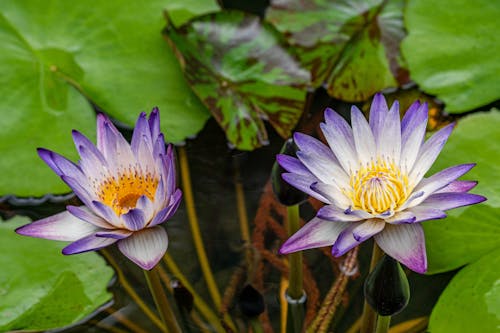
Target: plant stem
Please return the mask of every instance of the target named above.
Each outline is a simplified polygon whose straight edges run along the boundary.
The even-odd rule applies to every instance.
[[[211,270],[203,243],[202,239],[195,207],[188,162],[186,151],[184,147],[178,147],[179,156],[180,170],[182,181],[184,197],[190,226],[194,244],[197,254],[201,269],[205,279],[209,293],[217,309],[220,309],[221,303],[221,296]]]
[[[247,270],[250,271],[252,254],[251,255],[250,240],[250,231],[247,212],[245,202],[245,198],[244,194],[243,185],[241,181],[239,172],[238,165],[235,165],[234,170],[234,179],[235,189],[237,204],[238,217],[240,228],[241,238],[244,244],[245,257],[245,261],[247,266]]]
[[[365,300],[363,310],[361,329],[360,333],[370,333],[374,332],[374,328],[375,324],[376,314],[369,304]],[[384,253],[380,248],[374,240],[373,245],[372,255],[371,259],[369,272],[371,272],[382,257]]]
[[[101,249],[100,251],[109,263],[115,270],[118,276],[118,280],[122,287],[132,299],[150,320],[159,328],[161,332],[166,332],[166,328],[162,321],[157,317],[154,313],[143,301],[128,282],[119,266],[109,252],[105,249]]]
[[[303,277],[302,252],[299,252],[288,254],[289,266],[289,284],[286,293],[286,297],[288,305],[287,318],[287,332],[301,332],[302,330],[305,313],[305,306],[306,296],[303,289]],[[299,205],[287,206],[287,231],[289,237],[296,232],[300,227]]]
[[[181,330],[170,307],[170,305],[159,277],[155,267],[151,270],[143,270],[147,281],[148,286],[153,297],[154,301],[162,319],[166,326],[169,333],[181,333]]]
[[[302,252],[300,251],[288,255],[289,261],[289,284],[287,292],[289,297],[295,300],[299,299],[303,296],[303,292]],[[300,228],[299,219],[299,205],[293,205],[287,207],[288,222],[287,227],[288,236],[290,236],[296,232]]]
[[[194,301],[194,305],[203,316],[216,330],[216,331],[221,333],[225,332],[219,322],[220,321],[216,314],[212,310],[203,300],[193,287],[185,276],[175,262],[167,252],[164,256],[163,260],[171,274],[182,283],[183,286],[192,294]],[[166,273],[159,270],[159,274],[161,279],[163,280],[165,284],[169,284],[170,281],[166,275]]]
[[[250,324],[253,333],[264,333],[263,327],[262,326],[258,318],[254,318],[250,320]]]
[[[390,330],[389,329],[391,318],[391,316],[384,316],[378,315],[377,318],[376,329],[375,333],[386,333]]]

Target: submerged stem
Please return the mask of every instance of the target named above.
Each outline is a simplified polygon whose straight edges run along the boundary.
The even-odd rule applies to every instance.
[[[289,297],[295,300],[300,299],[303,295],[303,288],[302,255],[302,251],[288,254],[290,271],[289,274],[289,284],[287,292]],[[290,236],[296,232],[300,227],[299,206],[297,205],[287,206],[287,213],[288,221],[287,226],[288,236]]]
[[[365,299],[363,310],[362,320],[361,327],[361,333],[371,333],[374,331],[376,315],[375,311],[372,308]],[[369,272],[373,271],[374,268],[382,257],[384,253],[380,248],[374,240],[373,245],[372,255],[371,259]]]
[[[99,250],[109,263],[115,270],[118,276],[118,280],[122,287],[132,299],[150,320],[159,328],[161,332],[166,332],[166,328],[162,321],[157,317],[154,313],[143,301],[128,282],[123,272],[119,266],[109,252],[105,249]]]
[[[243,185],[241,181],[238,166],[235,166],[234,175],[234,181],[235,189],[237,204],[238,217],[240,228],[241,238],[244,244],[245,258],[247,268],[250,272],[251,264],[251,260],[252,256],[250,246],[250,231],[247,212],[245,202],[245,197],[244,192]]]
[[[186,151],[184,147],[178,147],[179,156],[180,170],[187,213],[194,244],[203,275],[207,284],[208,290],[217,309],[219,309],[221,305],[221,298],[220,293],[212,273],[203,243],[202,239],[195,207],[188,162]]]
[[[155,266],[152,270],[143,270],[147,281],[148,286],[153,297],[154,301],[162,319],[166,326],[169,333],[181,333],[181,330],[178,324],[172,311],[164,289],[162,285]]]

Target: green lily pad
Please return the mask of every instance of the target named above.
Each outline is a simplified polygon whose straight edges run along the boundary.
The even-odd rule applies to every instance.
[[[472,114],[460,120],[432,169],[430,174],[454,165],[474,162],[478,165],[463,177],[463,179],[478,180],[478,185],[472,192],[486,196],[488,200],[483,203],[449,211],[447,219],[425,222],[423,224],[425,229],[429,267],[429,273],[436,273],[451,270],[476,260],[493,249],[500,247],[500,225],[498,218],[500,214],[500,182],[498,178],[500,171],[500,147],[496,143],[500,142],[500,112],[495,109],[490,112]]]
[[[186,77],[192,88],[209,109],[224,130],[230,143],[242,150],[250,150],[266,144],[268,140],[263,120],[267,119],[281,136],[288,137],[302,114],[305,101],[306,86],[309,82],[309,73],[300,67],[298,61],[289,53],[281,35],[268,24],[264,23],[256,16],[235,11],[224,11],[199,17],[178,28],[169,23],[165,31],[165,36],[174,49],[184,67]]]
[[[113,271],[100,256],[93,252],[71,256],[65,256],[60,253],[66,243],[26,237],[14,233],[14,229],[29,222],[28,218],[16,217],[11,220],[0,224],[0,295],[0,331],[15,330],[46,330],[66,326],[81,320],[89,315],[111,299],[112,295],[106,291],[108,285],[113,275]]]
[[[500,267],[500,250],[498,249],[481,258],[481,259],[473,264],[467,266],[458,273],[443,292],[433,310],[430,319],[428,332],[437,333],[446,333],[451,332],[458,333],[481,332],[500,332],[500,277],[498,271],[498,267]]]
[[[2,155],[0,162],[0,195],[13,194],[24,196],[39,196],[49,192],[54,193],[68,192],[68,188],[38,159],[35,148],[39,146],[47,147],[71,158],[76,158],[70,134],[71,129],[76,128],[91,137],[95,137],[95,114],[89,101],[126,125],[133,125],[140,111],[150,111],[155,105],[160,108],[162,115],[162,127],[169,141],[179,142],[199,131],[209,115],[204,107],[190,89],[172,52],[165,44],[161,36],[163,21],[162,12],[164,1],[151,0],[134,3],[123,0],[97,2],[88,0],[73,2],[58,0],[47,2],[32,0],[21,1],[7,0],[0,2],[0,70],[2,74],[0,81],[0,148]]]
[[[419,0],[409,1],[405,15],[405,21],[408,34],[402,44],[402,52],[408,63],[412,79],[418,83],[422,89],[428,93],[436,95],[446,103],[447,110],[451,112],[464,112],[487,104],[500,98],[500,64],[497,57],[500,52],[500,35],[498,31],[498,18],[500,14],[500,2],[487,0],[473,1],[460,0],[446,1]]]
[[[194,17],[213,12],[219,11],[220,8],[216,0],[169,0],[164,3],[165,9],[168,13],[170,19],[175,26],[179,26],[185,23]]]
[[[403,69],[399,55],[399,43],[404,36],[403,23],[403,14],[404,0],[369,0],[327,1],[273,0],[265,18],[272,23],[287,36],[289,42],[299,49],[298,53],[303,65],[311,71],[313,86],[325,84],[329,94],[333,97],[352,102],[365,100],[376,92],[389,87],[395,87],[408,81],[407,72]]]

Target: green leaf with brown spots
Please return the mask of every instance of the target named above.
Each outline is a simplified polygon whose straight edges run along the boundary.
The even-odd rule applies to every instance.
[[[268,139],[263,120],[268,120],[281,136],[288,137],[300,117],[304,107],[306,90],[309,80],[309,73],[301,67],[299,63],[289,51],[280,34],[270,25],[262,22],[257,16],[235,11],[225,11],[199,17],[178,28],[169,23],[164,33],[167,40],[174,49],[184,69],[186,78],[195,92],[209,109],[224,130],[231,145],[243,150],[249,150],[267,144]]]
[[[403,23],[404,0],[346,0],[342,1],[324,0],[305,1],[297,0],[273,0],[265,18],[273,24],[288,38],[288,42],[296,47],[301,61],[311,72],[313,85],[315,87],[325,84],[329,94],[333,97],[352,102],[365,100],[376,92],[385,88],[398,86],[408,81],[407,71],[402,67],[398,45],[404,36]]]

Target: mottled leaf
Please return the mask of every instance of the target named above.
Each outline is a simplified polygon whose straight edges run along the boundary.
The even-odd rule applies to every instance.
[[[45,1],[31,0],[2,0],[0,4],[0,86],[0,150],[2,154],[0,161],[0,195],[40,196],[48,192],[61,193],[70,191],[38,157],[35,149],[40,146],[55,150],[72,159],[77,157],[71,137],[71,129],[76,128],[90,137],[95,138],[95,114],[89,100],[116,119],[126,125],[133,125],[140,111],[150,111],[155,105],[160,108],[162,115],[162,127],[168,140],[178,142],[196,133],[203,125],[209,115],[205,108],[187,85],[173,52],[166,46],[161,36],[161,30],[164,24],[162,13],[164,0],[151,0],[136,2],[121,0],[100,1],[88,0],[73,2],[62,0]]]
[[[196,18],[180,28],[176,28],[169,23],[165,31],[166,38],[175,49],[178,56],[184,67],[186,77],[196,93],[210,110],[225,132],[230,143],[239,149],[248,150],[267,144],[267,135],[263,120],[267,119],[281,136],[288,137],[302,113],[305,100],[305,88],[309,81],[309,73],[303,69],[289,52],[278,32],[255,16],[235,11],[225,11]]]
[[[464,112],[487,104],[500,98],[500,63],[497,58],[500,51],[500,37],[498,21],[500,14],[500,2],[487,0],[473,1],[461,0],[443,1],[419,0],[409,1],[405,16],[405,22],[408,33],[408,37],[402,42],[402,51],[408,63],[412,79],[417,82],[424,91],[436,95],[446,103],[447,110],[451,112]]]
[[[480,204],[448,211],[449,217],[443,220],[429,221],[423,223],[425,229],[429,267],[429,273],[436,273],[450,270],[475,261],[486,253],[500,246],[500,182],[498,176],[500,169],[499,165],[500,147],[496,143],[500,142],[500,111],[493,110],[487,113],[479,113],[467,116],[459,121],[429,175],[450,166],[474,162],[478,165],[461,178],[479,181],[478,186],[471,192],[486,196],[488,200]]]
[[[29,222],[26,218],[16,217],[8,222],[0,222],[0,304],[0,331],[21,330],[47,330],[69,325],[83,319],[111,299],[111,294],[107,292],[107,286],[114,272],[96,252],[67,256],[62,255],[61,250],[68,243],[26,237],[15,234],[13,229]]]
[[[462,269],[453,279],[448,286],[443,292],[433,310],[430,319],[428,331],[434,333],[443,333],[498,332],[500,331],[500,277],[499,273],[500,261],[500,249],[497,249],[487,254],[478,261]]]
[[[408,81],[407,74],[402,67],[399,57],[399,44],[404,35],[402,15],[404,0],[383,1],[379,0],[308,1],[292,0],[273,0],[265,18],[272,23],[287,36],[290,43],[298,48],[301,61],[312,72],[312,80],[315,87],[324,84],[331,96],[348,101],[360,101],[365,100],[376,92],[388,87],[395,87]]]

